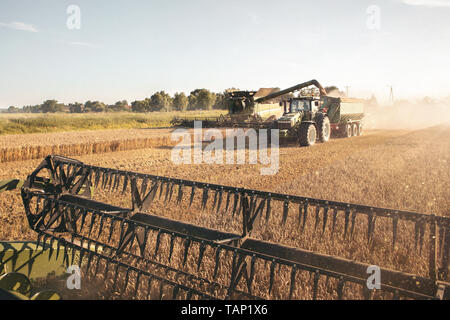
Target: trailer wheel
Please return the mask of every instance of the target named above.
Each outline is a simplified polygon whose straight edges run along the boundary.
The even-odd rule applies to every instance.
[[[311,123],[303,123],[300,125],[299,132],[299,142],[301,146],[311,146],[315,144],[317,136],[317,133],[315,125]]]
[[[358,126],[358,136],[361,136],[363,133],[363,127],[361,123],[358,123],[357,128]]]
[[[355,122],[353,125],[352,123],[352,136],[358,136],[358,126]]]
[[[352,136],[352,126],[350,123],[346,125],[344,131],[344,137],[348,138]]]
[[[327,115],[322,114],[320,115],[319,115],[316,121],[317,124],[318,136],[320,142],[325,142],[329,141],[331,133],[331,128],[330,121]]]

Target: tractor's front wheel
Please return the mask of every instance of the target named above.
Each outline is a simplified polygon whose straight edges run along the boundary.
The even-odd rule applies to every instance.
[[[312,146],[315,144],[317,137],[317,131],[315,125],[311,123],[303,123],[300,125],[299,132],[299,144],[302,146]]]

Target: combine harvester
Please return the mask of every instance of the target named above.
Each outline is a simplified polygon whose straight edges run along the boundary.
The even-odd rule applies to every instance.
[[[449,280],[450,218],[432,215],[260,191],[91,166],[75,160],[58,156],[48,156],[26,180],[20,191],[30,227],[38,234],[38,245],[45,252],[59,252],[67,266],[77,264],[82,268],[83,278],[99,279],[101,285],[95,289],[110,291],[110,297],[151,299],[449,299]],[[377,290],[371,290],[367,285],[371,264],[306,250],[301,245],[291,246],[292,236],[297,233],[297,237],[312,237],[307,242],[319,239],[334,246],[354,243],[358,247],[379,248],[382,255],[394,254],[405,247],[409,253],[427,257],[417,274],[414,269],[395,270],[380,266],[381,282]],[[287,229],[289,236],[276,243],[267,240],[269,232]]]
[[[311,80],[281,91],[274,89],[261,89],[257,91],[228,91],[227,98],[229,109],[229,114],[215,119],[204,119],[202,126],[209,127],[234,127],[264,129],[280,129],[284,137],[295,138],[301,146],[313,146],[317,142],[327,142],[331,135],[345,137],[358,136],[362,134],[363,127],[362,122],[364,115],[364,100],[352,98],[339,98],[328,96],[326,91],[317,80]],[[313,85],[319,90],[319,97],[313,95],[293,97],[293,93]],[[193,121],[202,119],[176,119],[171,122],[175,126],[193,127]]]

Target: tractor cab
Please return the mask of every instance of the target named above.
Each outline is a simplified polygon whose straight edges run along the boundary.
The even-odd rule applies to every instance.
[[[319,97],[305,96],[300,96],[302,97],[291,98],[284,101],[279,104],[284,108],[283,116],[278,120],[278,128],[282,130],[288,130],[292,128],[299,122],[312,119],[314,115],[319,109],[321,105],[321,101]]]

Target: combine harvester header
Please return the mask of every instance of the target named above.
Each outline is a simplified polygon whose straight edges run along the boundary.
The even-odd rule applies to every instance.
[[[106,290],[119,296],[146,299],[397,299],[448,299],[450,286],[448,277],[450,238],[450,218],[297,196],[260,191],[91,166],[75,160],[57,156],[48,156],[27,179],[21,190],[25,210],[30,226],[38,235],[38,242],[46,250],[56,247],[64,249],[64,260],[69,265],[76,263],[84,268],[83,275],[101,277]],[[391,248],[408,247],[414,242],[416,251],[427,257],[426,274],[418,274],[408,270],[394,270],[381,266],[381,282],[379,290],[369,290],[367,286],[367,271],[371,264],[305,250],[300,246],[294,247],[284,240],[274,242],[265,240],[269,231],[283,228],[313,238],[318,237],[335,245],[357,241],[359,246],[369,246],[378,234],[386,239],[385,228],[392,229],[386,247],[380,248],[385,255]],[[400,238],[396,235],[401,231],[405,231]],[[181,219],[173,219],[177,214]]]

